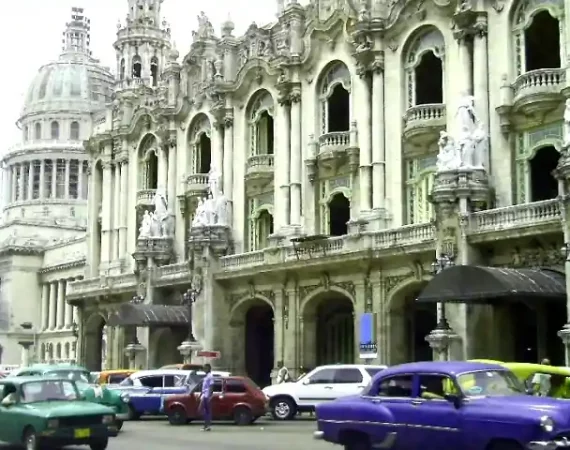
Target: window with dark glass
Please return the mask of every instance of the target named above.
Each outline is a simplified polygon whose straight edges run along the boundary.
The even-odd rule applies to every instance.
[[[79,191],[78,193],[79,171],[79,161],[75,160],[71,160],[69,168],[69,195],[71,199],[78,199]]]
[[[346,384],[355,383],[360,383],[364,380],[362,374],[359,369],[353,368],[342,368],[340,369],[336,369],[334,377],[334,383]]]
[[[51,124],[51,139],[55,140],[58,139],[59,139],[60,130],[59,129],[59,124],[57,121],[53,121]]]
[[[35,127],[34,134],[34,139],[36,140],[40,140],[42,137],[42,128],[40,123],[36,123],[34,129]]]
[[[146,376],[148,377],[143,377],[139,378],[139,380],[143,386],[151,388],[156,388],[163,387],[163,377],[161,376]]]
[[[384,379],[377,387],[377,392],[371,392],[372,395],[387,397],[411,397],[413,388],[413,377],[410,375],[400,375]]]
[[[313,374],[310,378],[310,384],[330,384],[334,383],[335,371],[334,369],[321,369]]]
[[[75,141],[79,140],[80,130],[79,122],[75,121],[71,123],[70,128],[70,140],[75,140]]]
[[[52,182],[53,178],[53,160],[46,160],[44,168],[44,184],[45,198],[49,198],[53,197],[53,192],[52,188],[53,186]]]
[[[22,169],[23,187],[22,198],[23,200],[27,200],[29,196],[29,163],[25,163],[23,164],[22,165]]]
[[[246,393],[247,389],[244,383],[238,380],[227,380],[226,383],[226,392],[229,393]]]

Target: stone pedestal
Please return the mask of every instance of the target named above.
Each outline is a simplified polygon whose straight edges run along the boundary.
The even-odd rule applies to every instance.
[[[125,347],[124,352],[128,359],[129,363],[129,370],[137,370],[137,357],[145,352],[146,348],[142,345],[138,343],[131,343]]]
[[[458,168],[460,169],[445,171],[440,171],[436,173],[433,190],[431,196],[435,206],[446,204],[454,204],[459,200],[464,199],[470,202],[462,213],[478,211],[487,208],[492,202],[489,180],[486,170],[482,168]]]
[[[433,351],[433,357],[434,361],[442,361],[459,360],[463,359],[461,338],[450,328],[435,328],[425,339],[429,344]]]
[[[202,350],[202,346],[199,342],[195,341],[184,341],[177,348],[181,354],[183,358],[183,364],[192,364],[192,358],[195,353]]]
[[[135,260],[139,271],[146,269],[148,266],[148,260],[150,260],[157,265],[161,265],[168,264],[174,256],[174,241],[172,237],[156,237],[140,238],[137,239],[136,251],[132,254]]]
[[[21,358],[21,365],[22,367],[26,367],[30,365],[30,348],[34,345],[33,341],[19,341],[18,344],[22,347]]]
[[[229,226],[225,225],[209,225],[207,226],[191,227],[189,231],[188,243],[192,249],[196,250],[198,253],[202,253],[206,248],[214,252],[217,257],[224,256],[232,252],[233,248],[231,230]]]

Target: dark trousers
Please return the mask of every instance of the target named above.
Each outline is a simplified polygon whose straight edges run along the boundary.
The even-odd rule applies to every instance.
[[[211,399],[209,398],[202,398],[201,405],[202,413],[204,422],[204,426],[205,428],[209,428],[211,424],[212,417],[211,404]]]

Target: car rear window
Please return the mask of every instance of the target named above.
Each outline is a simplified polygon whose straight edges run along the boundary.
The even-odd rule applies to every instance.
[[[239,380],[236,380],[230,379],[226,381],[226,392],[229,393],[245,393],[247,392],[247,388],[243,381]]]
[[[244,377],[243,379],[244,383],[252,389],[257,390],[261,390],[261,389],[254,381],[247,377]]]
[[[365,371],[371,376],[369,377],[373,377],[380,372],[384,370],[384,368],[365,368]]]

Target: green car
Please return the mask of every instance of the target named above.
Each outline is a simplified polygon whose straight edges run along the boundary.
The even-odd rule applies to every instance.
[[[116,426],[119,431],[122,427],[123,421],[129,418],[129,409],[128,407],[129,397],[127,393],[121,393],[93,383],[90,373],[86,368],[80,366],[68,364],[36,364],[24,368],[9,376],[12,377],[28,376],[53,377],[63,378],[75,381],[77,387],[83,398],[91,402],[98,403],[113,408],[115,414]]]
[[[58,448],[69,445],[88,445],[93,450],[106,450],[109,438],[117,435],[113,408],[84,400],[76,385],[72,380],[56,377],[51,378],[25,377],[17,377],[0,379],[0,441],[17,445],[24,445],[27,450],[37,450],[41,448]]]

